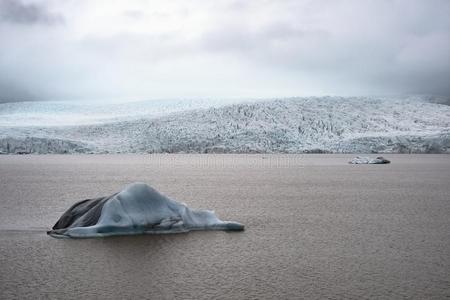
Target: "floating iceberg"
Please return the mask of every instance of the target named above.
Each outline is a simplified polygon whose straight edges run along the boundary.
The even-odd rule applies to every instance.
[[[390,161],[381,156],[374,158],[366,157],[362,157],[358,156],[354,158],[348,163],[353,164],[389,164],[390,162]]]
[[[239,231],[244,230],[244,226],[236,222],[220,221],[212,210],[193,210],[185,204],[170,199],[144,183],[132,183],[120,192],[106,197],[84,200],[76,203],[64,213],[48,234],[54,237],[68,237],[77,238],[100,237],[116,235],[130,235],[150,233],[165,233],[186,232],[192,230],[216,230]]]

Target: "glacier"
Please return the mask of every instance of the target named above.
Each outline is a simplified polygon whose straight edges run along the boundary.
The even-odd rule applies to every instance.
[[[120,235],[153,234],[186,232],[194,230],[213,230],[240,231],[244,230],[244,226],[240,223],[229,221],[221,221],[212,210],[196,210],[189,208],[186,204],[175,201],[163,195],[147,184],[138,182],[130,184],[121,191],[110,196],[84,200],[76,203],[66,211],[48,233],[51,237],[87,238]]]
[[[19,122],[12,124],[10,116],[7,123],[0,122],[0,153],[189,153],[450,153],[450,107],[442,100],[419,96],[409,97],[310,97],[236,103],[208,107],[204,104],[178,110],[172,107],[164,113],[130,116],[122,111],[126,106],[114,106],[119,110],[108,113],[120,115],[118,119],[111,117],[106,121],[80,125],[45,125],[41,124],[23,125]],[[8,116],[13,111],[10,109],[3,113],[2,117]],[[47,105],[45,111],[50,113],[53,105]],[[134,102],[132,112],[140,106]],[[18,110],[14,109],[14,114],[18,114]],[[0,108],[1,114],[4,103]]]

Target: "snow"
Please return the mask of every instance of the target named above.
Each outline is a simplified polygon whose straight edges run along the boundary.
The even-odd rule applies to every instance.
[[[151,233],[166,233],[185,232],[193,230],[243,230],[244,226],[236,222],[224,222],[217,218],[213,211],[205,210],[193,210],[183,203],[178,202],[163,195],[145,183],[134,183],[125,187],[122,191],[107,198],[101,206],[93,206],[81,213],[77,205],[72,206],[61,218],[49,234],[55,237],[65,237],[80,238]],[[93,210],[102,211],[95,224],[91,225],[92,218],[85,218]],[[63,224],[71,213],[73,217],[68,227],[60,228],[59,224]],[[79,202],[84,206],[88,202]]]
[[[230,104],[239,100],[205,99],[198,99],[172,100],[168,100],[151,100],[145,101],[123,102],[89,101],[54,101],[22,102],[8,103],[0,104],[0,127],[43,126],[72,126],[98,124],[128,120],[134,120],[145,117],[156,117],[187,110],[192,109],[215,107],[225,104]]]
[[[165,152],[210,153],[299,153],[310,152],[382,153],[407,152],[430,153],[450,153],[450,106],[429,102],[427,98],[416,96],[403,98],[349,97],[319,97],[297,98],[235,104],[223,106],[218,105],[208,108],[197,106],[192,109],[168,110],[157,115],[147,115],[143,117],[127,117],[118,121],[74,126],[16,126],[0,126],[0,151],[14,153],[10,148],[6,150],[1,141],[8,137],[20,140],[31,138],[66,141],[77,145],[77,151],[70,150],[65,152],[124,153],[156,153]],[[42,147],[30,147],[30,152],[41,153],[62,153],[57,151],[47,151]],[[110,119],[114,119],[114,113],[110,113]],[[47,106],[46,110],[51,111],[51,106]]]

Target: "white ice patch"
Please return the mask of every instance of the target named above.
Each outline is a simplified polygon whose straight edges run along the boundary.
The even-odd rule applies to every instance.
[[[389,164],[390,162],[390,161],[381,156],[376,158],[364,157],[362,157],[358,156],[354,158],[348,163],[353,164]]]

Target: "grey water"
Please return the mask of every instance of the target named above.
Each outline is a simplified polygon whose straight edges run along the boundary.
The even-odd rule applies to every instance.
[[[393,162],[388,165],[349,165],[350,155],[50,155],[0,156],[0,299],[30,299],[40,298],[63,299],[125,299],[142,298],[176,299],[360,299],[369,298],[392,299],[442,299],[450,296],[450,155],[384,155]],[[53,239],[45,233],[74,201],[112,194],[133,181],[147,182],[161,192],[194,208],[214,209],[220,219],[235,220],[245,224],[247,230],[238,233],[216,232],[193,232],[180,234],[115,237],[95,239]]]

